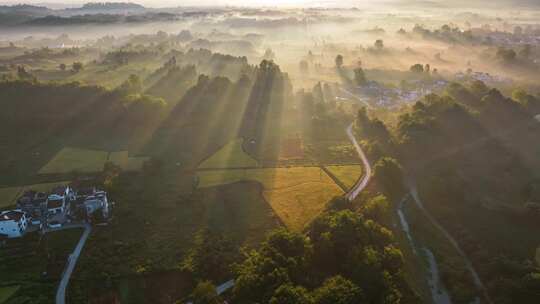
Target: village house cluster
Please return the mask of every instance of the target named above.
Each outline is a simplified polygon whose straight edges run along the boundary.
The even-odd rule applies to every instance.
[[[51,230],[61,229],[65,226],[74,225],[79,225],[83,223],[109,219],[111,207],[107,197],[107,193],[94,187],[83,187],[75,188],[69,185],[57,186],[47,193],[30,190],[23,193],[17,200],[17,204],[16,209],[10,210],[0,211],[0,239],[15,238],[21,237],[27,233],[32,232],[39,232],[44,233]]]

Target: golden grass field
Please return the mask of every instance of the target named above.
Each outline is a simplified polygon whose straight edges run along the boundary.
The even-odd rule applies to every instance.
[[[102,171],[106,162],[110,161],[116,164],[126,171],[137,171],[141,169],[143,164],[148,158],[146,157],[130,157],[128,151],[111,152],[99,150],[92,150],[66,147],[60,151],[43,167],[39,171],[40,174],[60,174],[74,172],[98,172]]]
[[[224,146],[218,151],[199,165],[199,168],[238,168],[255,167],[258,165],[257,161],[245,152],[242,147],[243,142],[243,138],[237,138]]]
[[[263,196],[270,205],[276,214],[289,229],[296,231],[300,231],[318,215],[322,212],[328,201],[332,198],[344,194],[341,189],[324,171],[317,167],[295,167],[291,168],[272,168],[202,171],[198,172],[199,188],[211,187],[243,181],[257,181],[263,186]]]
[[[354,185],[360,178],[362,175],[362,165],[334,165],[325,167],[331,172],[329,173],[333,174],[347,189],[351,189]]]
[[[60,185],[64,185],[70,183],[69,181],[61,181],[59,182],[44,183],[38,184],[9,187],[0,188],[0,208],[10,206],[15,204],[17,198],[23,193],[27,190],[32,190],[42,192],[47,192],[56,186]]]

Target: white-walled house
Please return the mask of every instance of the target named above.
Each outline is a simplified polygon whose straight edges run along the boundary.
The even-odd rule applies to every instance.
[[[57,194],[52,194],[48,196],[47,201],[47,211],[51,214],[65,213],[66,209],[66,198]]]
[[[93,195],[86,197],[84,202],[84,206],[88,215],[92,215],[97,211],[101,211],[104,218],[108,218],[110,208],[107,197],[107,193],[103,191],[96,191]]]
[[[28,220],[24,212],[20,210],[11,210],[9,211],[5,211],[0,214],[0,234],[5,235],[9,238],[15,238],[23,236],[26,231],[28,224]]]
[[[65,213],[67,208],[68,203],[74,199],[75,195],[72,189],[68,186],[59,186],[61,187],[56,187],[48,197],[47,200],[47,209],[50,215],[51,214]]]

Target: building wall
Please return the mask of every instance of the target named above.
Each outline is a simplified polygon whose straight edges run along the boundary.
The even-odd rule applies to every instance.
[[[10,238],[12,238],[21,237],[26,229],[27,225],[26,217],[22,217],[20,222],[10,221],[4,221],[0,222],[0,234],[5,234]]]

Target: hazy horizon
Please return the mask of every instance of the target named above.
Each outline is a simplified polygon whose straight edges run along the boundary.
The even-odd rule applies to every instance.
[[[524,6],[540,6],[540,2],[533,0],[488,0],[452,1],[452,4],[442,0],[379,0],[375,1],[357,0],[345,0],[341,1],[333,0],[188,0],[184,1],[172,0],[141,0],[133,1],[129,0],[123,1],[99,1],[77,0],[11,0],[7,1],[0,1],[0,5],[6,5],[27,4],[45,6],[53,8],[74,7],[80,6],[85,3],[96,2],[127,2],[140,4],[150,8],[170,7],[193,6],[235,6],[258,7],[323,7],[330,8],[334,7],[338,8],[349,7],[373,7],[383,5],[402,5],[435,6],[472,8],[480,6],[488,6],[492,8],[497,8],[501,5]]]

